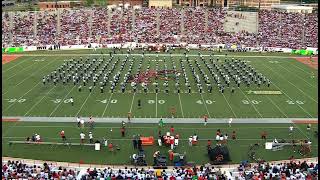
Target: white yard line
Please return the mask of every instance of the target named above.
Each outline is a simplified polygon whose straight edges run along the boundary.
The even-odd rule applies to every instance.
[[[273,72],[279,75],[277,76],[280,77],[288,82],[303,94],[311,100],[317,103],[318,105],[318,101],[317,101],[308,95],[303,92],[305,91],[303,91],[288,80],[282,76],[282,75],[277,72],[273,71],[272,68],[269,67],[269,66],[262,64],[264,66],[271,70]]]
[[[66,97],[70,94],[75,87],[74,85],[71,89],[61,101],[50,114],[49,117],[53,116],[52,115],[64,101]]]
[[[309,138],[299,127],[299,126],[294,123],[291,123],[305,136],[308,140]]]
[[[287,119],[288,117],[281,109],[278,105],[275,105],[277,104],[273,102],[271,98],[267,97],[274,106],[277,107],[278,111],[279,110]],[[308,138],[308,136],[294,123],[292,123],[293,125],[297,127],[297,128],[302,134]]]
[[[43,56],[86,56],[84,55],[93,56],[109,56],[109,54],[93,54],[89,53],[69,54],[63,53],[63,51],[61,51],[61,54],[23,54],[23,56],[38,56],[36,57]],[[243,57],[264,58],[262,57],[271,58],[285,59],[292,58],[296,58],[293,56],[267,56],[247,55],[230,55],[229,53],[228,57]],[[148,53],[150,54],[145,54],[145,56],[158,56],[156,55],[163,56],[170,56],[170,54],[160,54]],[[180,57],[182,56],[184,57],[185,55],[181,53],[177,54],[172,54],[172,56],[176,56]],[[190,54],[187,56],[192,57],[198,57],[198,55],[196,54]],[[128,54],[113,54],[116,56],[125,56]],[[225,55],[214,55],[214,57],[225,57]],[[141,54],[130,54],[133,56],[137,56],[141,57]],[[202,56],[207,57],[211,56],[209,55],[202,55]]]
[[[30,64],[29,66],[23,68],[23,70],[21,71],[16,72],[15,74],[11,76],[4,80],[2,81],[7,81],[12,78],[21,73],[28,69],[30,67],[34,66],[34,64]]]
[[[30,92],[31,91],[41,83],[40,80],[38,83],[25,93],[21,96],[17,99],[20,99]],[[10,106],[9,106],[1,112],[4,112],[16,103],[16,100],[15,102],[10,104]]]
[[[19,63],[3,71],[2,73],[4,73],[8,71],[11,69],[19,65],[24,62],[30,61],[29,60],[27,60],[27,58],[26,59],[20,60],[21,62],[18,63]],[[32,57],[31,59],[33,59]],[[28,57],[29,58],[29,57]],[[3,66],[3,65],[2,66]]]
[[[129,112],[131,113],[132,111],[133,104],[136,92],[135,94],[134,92],[133,97],[131,103]]]
[[[47,64],[41,68],[35,71],[31,74],[25,78],[20,82],[14,86],[10,86],[11,88],[16,87],[21,84],[27,79],[31,77],[32,77],[33,74],[37,74],[36,73],[44,68],[49,66],[50,68],[50,66],[48,65],[52,63],[57,61],[53,60],[51,61],[49,61],[51,62]],[[8,93],[9,92],[11,91],[9,90],[7,91],[6,92],[2,94],[2,96]]]
[[[297,75],[294,73],[293,73],[287,69],[280,65],[280,67],[286,70],[287,71],[300,79],[310,86],[310,87],[317,88],[317,87],[313,85],[306,81],[298,75]]]
[[[251,101],[248,97],[241,89],[242,88],[239,88],[242,93],[249,102],[249,103],[255,110],[262,119],[263,117],[261,113],[260,113],[253,103],[251,103]]]
[[[298,66],[293,64],[290,65],[294,66],[298,69],[309,75],[310,75],[310,72],[309,72],[305,70],[304,70]]]
[[[237,117],[231,106],[226,98],[222,92],[222,94],[223,96],[228,105],[232,112],[234,116],[234,118],[238,118]]]
[[[49,90],[51,91],[49,91],[36,103],[23,115],[26,116],[27,116],[28,113],[42,101],[46,96],[47,95],[56,87],[53,87]]]
[[[202,100],[208,114],[208,117],[211,118],[211,116],[206,104],[206,103],[203,97],[202,93],[200,93]]]
[[[101,117],[104,117],[104,115],[110,103],[111,98],[112,98],[113,93],[112,93],[109,98],[106,106]]]
[[[92,93],[91,91],[81,106],[79,110],[80,111],[78,111],[76,116],[78,116],[86,102],[91,95]],[[91,90],[93,91],[94,90],[96,86]]]
[[[287,114],[283,112],[279,106],[275,103],[274,104],[274,100],[273,102],[272,99],[267,96],[266,96],[271,103],[283,114],[286,118],[288,118]]]
[[[182,116],[184,119],[184,114],[181,100],[180,93],[178,93],[178,94],[180,105]]]
[[[274,83],[273,84],[277,89],[281,90],[282,93],[288,98],[292,101],[293,99],[282,90]],[[309,115],[310,118],[313,118],[313,116],[301,106],[298,104],[297,104],[305,113]]]
[[[157,118],[158,117],[157,112],[157,103],[158,105],[157,94],[159,93],[156,93],[156,114],[155,118]]]

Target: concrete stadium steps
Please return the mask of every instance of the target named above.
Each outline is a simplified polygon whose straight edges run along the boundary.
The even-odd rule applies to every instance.
[[[227,32],[235,32],[246,31],[250,33],[258,33],[258,13],[256,12],[250,12],[232,11],[228,11],[224,21],[224,30]],[[241,19],[233,17],[227,16],[232,14],[234,15],[237,14],[242,14],[242,15],[244,18],[245,19]],[[235,24],[238,23],[238,25]]]

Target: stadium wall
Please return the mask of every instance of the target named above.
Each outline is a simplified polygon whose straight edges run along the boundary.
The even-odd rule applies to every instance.
[[[109,44],[105,45],[94,43],[89,44],[91,45],[76,45],[62,46],[61,45],[60,50],[74,50],[87,49],[108,48],[141,48],[151,46],[161,46],[163,45],[173,47],[185,47],[191,49],[200,49],[205,48],[209,49],[214,48],[212,49],[234,50],[240,50],[238,49],[254,52],[266,51],[269,52],[276,52],[291,53],[293,49],[289,48],[267,47],[261,48],[263,47],[247,47],[239,45],[231,44],[219,44],[211,45],[207,44],[201,45],[201,47],[200,48],[198,44],[188,44],[184,43],[178,44],[164,44],[148,43],[144,43],[126,42],[128,43]],[[35,51],[40,49],[36,46],[22,46],[23,51]],[[316,54],[318,54],[318,48],[316,48],[308,47],[307,50],[311,50]],[[47,45],[46,48],[41,50],[50,50],[48,49],[54,45]]]

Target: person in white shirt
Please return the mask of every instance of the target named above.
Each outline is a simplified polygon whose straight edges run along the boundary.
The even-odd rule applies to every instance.
[[[72,96],[70,99],[70,100],[72,107],[74,105],[74,101]]]
[[[226,133],[224,136],[224,140],[227,140],[228,139],[228,135]]]
[[[191,135],[189,138],[189,146],[192,146],[192,141],[193,139]]]
[[[81,144],[83,144],[85,140],[85,135],[82,131],[80,134]]]
[[[292,135],[293,131],[293,127],[292,124],[289,128],[289,135]]]
[[[81,121],[80,117],[77,117],[77,125],[80,129],[80,121]]]
[[[35,134],[36,142],[40,142],[41,139],[39,134]]]
[[[230,128],[231,126],[231,124],[233,120],[231,117],[228,122],[229,126]]]
[[[89,142],[92,143],[93,143],[93,136],[92,132],[89,132],[88,137],[89,135]]]
[[[84,119],[81,119],[80,122],[80,127],[83,128],[84,128]]]

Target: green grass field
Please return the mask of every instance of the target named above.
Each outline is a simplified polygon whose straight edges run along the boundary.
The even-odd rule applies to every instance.
[[[66,60],[77,56],[65,55],[67,56],[25,56],[9,63],[3,65],[2,73],[3,87],[2,92],[3,116],[44,116],[57,117],[71,116],[118,117],[126,117],[127,113],[131,111],[134,117],[151,117],[155,118],[171,116],[169,110],[172,106],[176,108],[176,117],[190,118],[193,117],[197,118],[207,114],[211,118],[222,118],[229,117],[240,118],[297,117],[316,118],[318,113],[317,76],[312,77],[312,73],[317,74],[317,71],[293,59],[280,57],[276,58],[264,57],[246,57],[240,59],[245,60],[259,72],[271,80],[271,86],[262,85],[259,89],[256,85],[251,85],[249,88],[241,84],[240,88],[236,88],[235,93],[231,94],[230,88],[226,88],[224,94],[220,93],[214,85],[212,94],[207,93],[204,88],[204,93],[199,94],[191,74],[190,68],[185,64],[187,74],[190,80],[193,93],[190,95],[187,93],[174,94],[174,81],[169,81],[170,93],[168,94],[163,93],[163,88],[161,93],[156,94],[153,87],[151,87],[148,94],[140,93],[133,94],[129,92],[131,87],[124,94],[120,92],[120,84],[115,88],[116,92],[112,94],[108,92],[100,93],[99,86],[90,93],[87,87],[83,87],[81,92],[78,92],[78,87],[71,84],[65,86],[60,83],[56,86],[42,84],[42,77],[49,74]],[[169,69],[173,68],[168,56],[159,56],[159,70],[163,69],[166,63]],[[150,69],[154,69],[156,64],[155,60],[156,56],[148,56],[142,65],[142,71],[145,70],[150,61]],[[282,95],[256,95],[251,91],[281,91]],[[180,57],[172,57],[175,62],[178,70]],[[72,107],[68,100],[70,97],[74,97],[75,105]],[[137,109],[137,102],[140,98],[142,102],[142,109]],[[198,57],[190,57],[195,68],[195,60],[199,58]],[[134,63],[133,68],[134,73],[139,63]],[[208,72],[203,63],[199,62],[207,74]],[[224,57],[220,57],[219,66],[223,63]],[[182,85],[182,91],[187,91],[186,86]],[[123,72],[127,71],[128,65],[126,65]],[[105,89],[110,90],[110,83]],[[120,68],[118,64],[115,72]],[[139,90],[142,91],[141,86],[138,86]],[[207,62],[209,57],[204,57]],[[164,81],[159,81],[160,86]],[[123,80],[123,74],[119,79]],[[231,86],[236,84],[232,81]],[[184,83],[181,77],[180,82]]]
[[[128,113],[132,111],[133,123],[135,118],[171,118],[170,108],[176,108],[176,118],[202,118],[206,113],[213,122],[215,118],[257,118],[257,122],[261,118],[318,118],[318,83],[317,70],[299,62],[291,57],[276,53],[267,54],[251,53],[229,53],[227,57],[239,56],[258,71],[271,80],[271,86],[262,85],[259,89],[255,84],[247,87],[243,84],[232,94],[230,88],[226,88],[224,93],[219,92],[215,85],[211,94],[205,90],[202,94],[198,93],[194,80],[191,75],[191,70],[185,61],[181,62],[185,65],[187,75],[191,83],[192,94],[186,93],[186,86],[181,86],[182,93],[178,94],[174,91],[174,81],[169,81],[170,93],[166,95],[160,85],[160,93],[154,93],[154,87],[150,88],[147,94],[143,93],[140,85],[137,93],[131,93],[131,86],[122,94],[118,85],[114,94],[109,92],[110,84],[106,88],[105,93],[100,93],[99,86],[89,93],[88,87],[83,87],[80,93],[77,86],[70,84],[64,86],[60,82],[56,87],[52,83],[42,85],[42,77],[50,73],[68,60],[81,57],[100,58],[100,51],[93,55],[91,51],[55,51],[49,54],[44,52],[37,52],[23,53],[21,58],[2,65],[2,117],[77,117],[106,117],[110,118],[121,117],[126,118]],[[7,144],[11,140],[22,140],[35,133],[40,133],[44,141],[60,142],[59,132],[64,129],[71,142],[79,142],[79,130],[74,123],[40,122],[17,122],[2,122],[3,156],[49,160],[75,162],[82,160],[86,163],[113,164],[128,164],[130,155],[135,152],[132,147],[131,138],[134,134],[157,137],[158,127],[154,124],[130,124],[125,138],[120,137],[119,124],[98,123],[96,128],[93,132],[95,138],[100,140],[105,136],[122,149],[112,154],[106,150],[95,152],[92,147],[74,147],[38,145]],[[237,163],[248,158],[247,152],[250,144],[265,142],[260,139],[261,130],[267,130],[269,142],[274,138],[281,139],[305,139],[309,137],[313,143],[311,156],[317,156],[318,146],[316,137],[312,134],[307,134],[305,124],[296,124],[293,137],[288,137],[288,128],[291,124],[234,124],[231,129],[225,124],[210,124],[206,127],[201,124],[173,124],[182,139],[176,151],[180,153],[187,152],[187,161],[193,161],[199,164],[209,162],[206,153],[206,139],[214,140],[216,129],[222,129],[222,132],[230,135],[233,130],[237,131],[238,140],[228,142],[232,163]],[[263,144],[256,154],[266,160],[288,159],[292,154],[297,158],[302,157],[293,151],[291,147],[287,147],[282,151],[275,152],[264,150]],[[163,70],[166,63],[168,69],[173,69],[172,61],[174,61],[179,71],[181,54],[175,54],[172,59],[167,55],[158,56],[159,70]],[[150,65],[150,69],[155,69],[157,60],[155,55],[147,55],[142,63],[142,72]],[[195,132],[200,136],[200,145],[193,147],[188,147],[187,138]],[[197,60],[206,73],[209,72],[202,61],[198,60],[197,52],[192,52],[189,57],[193,66],[198,71],[194,64]],[[145,148],[149,165],[152,161],[152,154],[159,147],[153,146]],[[278,95],[270,94],[264,95],[254,94],[259,91],[281,91]],[[224,63],[225,53],[216,53],[220,56],[217,64],[221,67]],[[140,56],[136,56],[132,73],[135,74]],[[169,148],[161,146],[160,151],[166,154]],[[138,99],[142,101],[142,108],[138,110],[137,103]],[[170,125],[166,124],[162,131],[163,133],[168,130]],[[70,96],[74,98],[74,107],[69,101]],[[128,72],[128,65],[126,64],[122,72]],[[312,132],[317,130],[316,124],[312,126]],[[209,56],[204,56],[205,61],[209,62]],[[115,73],[121,67],[118,63]],[[120,55],[120,61],[126,56]],[[110,132],[110,127],[114,129],[113,133]],[[230,86],[235,86],[234,80]],[[181,77],[180,84],[184,83]],[[85,129],[86,135],[89,130]],[[124,77],[122,73],[120,79]]]
[[[101,151],[94,151],[93,147],[84,146],[84,147],[75,146],[70,149],[66,146],[34,145],[26,145],[18,144],[8,145],[8,141],[15,140],[23,141],[27,136],[31,136],[34,133],[39,133],[45,142],[62,142],[59,136],[59,131],[64,130],[71,142],[80,142],[79,137],[80,129],[76,127],[76,123],[55,123],[51,122],[47,123],[33,122],[32,123],[22,122],[15,123],[11,122],[3,123],[2,152],[2,156],[29,158],[46,160],[75,162],[79,163],[81,159],[85,163],[110,164],[130,164],[129,156],[136,152],[133,148],[131,139],[134,134],[157,137],[159,127],[155,124],[128,124],[126,137],[121,137],[120,130],[120,124],[97,123],[96,127],[93,131],[94,138],[101,140],[106,137],[109,141],[120,146],[120,150],[112,153],[103,147]],[[310,137],[312,144],[312,157],[318,156],[318,139],[313,135],[313,131],[317,130],[317,124],[312,125],[312,134],[309,135],[306,131],[306,125],[302,124],[295,125],[292,137],[288,136],[288,130],[289,124],[233,124],[230,129],[227,124],[208,124],[205,128],[202,124],[166,124],[162,129],[163,133],[169,130],[170,125],[175,126],[175,132],[180,134],[181,139],[179,145],[175,151],[179,153],[187,153],[187,161],[193,161],[199,164],[207,163],[209,159],[206,154],[207,139],[211,139],[214,145],[215,133],[217,129],[221,129],[222,133],[228,133],[230,137],[232,131],[236,130],[238,141],[229,140],[227,144],[230,152],[231,159],[231,163],[240,163],[241,160],[250,160],[247,154],[250,144],[258,143],[262,145],[257,151],[257,157],[267,160],[274,160],[287,159],[293,155],[296,158],[302,158],[297,152],[293,152],[292,147],[285,147],[284,150],[275,152],[264,149],[264,140],[259,139],[261,131],[267,129],[268,135],[268,141],[272,141],[275,137],[279,140],[284,139],[306,139],[306,136]],[[145,146],[146,157],[149,165],[152,165],[152,155],[158,148],[163,154],[168,155],[169,147],[160,146]],[[198,145],[190,147],[188,145],[187,138],[197,132],[200,140]],[[86,136],[90,129],[84,129]],[[113,131],[109,132],[112,127]]]

